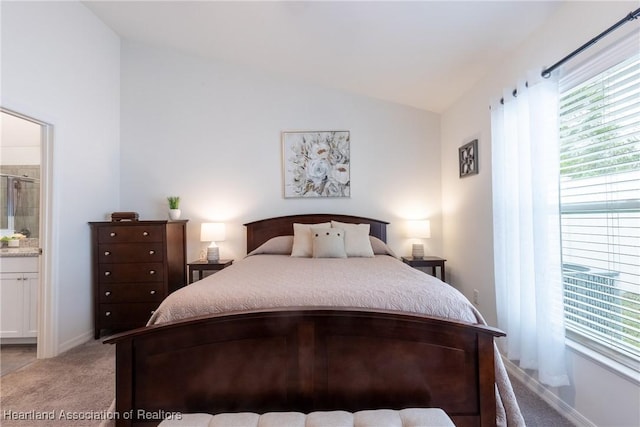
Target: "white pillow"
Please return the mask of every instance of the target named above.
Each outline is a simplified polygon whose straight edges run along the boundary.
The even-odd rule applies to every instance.
[[[293,244],[291,255],[293,257],[311,257],[313,253],[312,247],[311,230],[312,227],[323,227],[327,228],[332,226],[330,222],[325,223],[309,224],[294,223],[293,226],[294,231]]]
[[[378,238],[373,236],[369,236],[369,237],[374,254],[379,255],[389,255],[395,258],[398,258],[395,254],[383,241]]]
[[[348,257],[374,257],[374,253],[372,247],[369,237],[370,228],[370,224],[354,224],[331,221],[331,227],[338,228],[345,230],[345,249]]]
[[[285,236],[277,236],[268,240],[257,248],[250,252],[247,256],[262,254],[271,254],[290,255],[292,251],[293,241],[293,236],[289,235]]]
[[[346,258],[347,256],[345,249],[345,234],[344,230],[336,228],[317,228],[313,227],[311,233],[312,237],[313,257],[316,258]]]

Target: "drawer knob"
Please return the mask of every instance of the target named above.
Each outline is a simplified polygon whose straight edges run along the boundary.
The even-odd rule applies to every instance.
[[[109,271],[107,271],[103,274],[106,276],[110,276],[111,274],[111,272]]]
[[[146,231],[144,231],[143,234],[143,236],[147,236],[150,234]]]
[[[105,256],[109,256],[111,254],[110,251],[105,251],[104,254]]]
[[[155,251],[154,250],[150,250],[149,253],[151,255],[155,254]]]
[[[155,270],[150,270],[149,273],[150,275],[154,275],[156,273]]]
[[[157,292],[155,290],[151,290],[150,293],[152,295],[153,295]]]
[[[105,311],[105,316],[110,316],[111,314],[110,310],[109,312],[108,310],[106,313]]]
[[[110,235],[110,237],[115,237],[116,235],[116,233],[115,232],[111,232]]]
[[[111,292],[110,291],[106,291],[105,294],[105,296],[110,296],[111,294]]]

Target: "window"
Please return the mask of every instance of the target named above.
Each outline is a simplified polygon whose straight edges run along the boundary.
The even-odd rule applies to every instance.
[[[569,337],[637,370],[640,365],[640,54],[632,42],[631,50],[618,47],[604,57],[593,60],[561,80],[560,119],[560,193],[565,324]]]

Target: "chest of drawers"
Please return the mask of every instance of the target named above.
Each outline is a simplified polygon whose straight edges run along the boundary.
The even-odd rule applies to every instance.
[[[102,330],[125,330],[144,326],[153,312],[167,295],[183,286],[187,283],[186,264],[186,220],[176,221],[91,222],[92,238],[93,281],[94,301],[94,331],[96,340],[100,337]]]

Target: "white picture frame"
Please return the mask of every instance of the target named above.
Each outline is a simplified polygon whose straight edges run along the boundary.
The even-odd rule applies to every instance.
[[[283,170],[283,190],[285,198],[350,198],[350,131],[283,131],[282,136]]]

